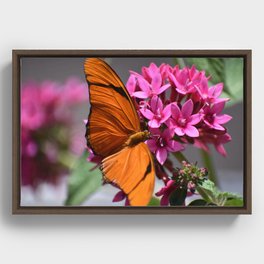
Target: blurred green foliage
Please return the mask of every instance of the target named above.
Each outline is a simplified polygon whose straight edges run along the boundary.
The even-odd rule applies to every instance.
[[[91,194],[98,190],[102,183],[102,175],[100,169],[98,168],[91,170],[95,165],[95,164],[87,161],[88,154],[86,150],[81,157],[77,160],[72,170],[68,180],[68,195],[64,205],[79,205],[83,203]]]

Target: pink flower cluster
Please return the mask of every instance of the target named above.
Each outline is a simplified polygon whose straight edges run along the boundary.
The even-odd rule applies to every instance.
[[[222,113],[228,98],[220,98],[223,88],[223,82],[209,87],[208,80],[209,80],[204,71],[199,71],[193,66],[180,69],[178,65],[172,67],[167,64],[163,64],[159,67],[152,62],[149,67],[143,67],[141,74],[131,71],[126,85],[129,92],[135,103],[142,122],[146,125],[152,136],[147,142],[150,149],[155,155],[159,163],[163,165],[166,162],[169,152],[175,152],[184,150],[184,144],[190,143],[209,152],[208,144],[213,144],[218,152],[225,156],[226,152],[223,145],[231,140],[231,136],[227,133],[227,129],[224,125],[231,120],[231,116]]]
[[[59,156],[63,153],[71,152],[72,153],[76,152],[76,140],[80,142],[80,136],[83,140],[83,135],[78,136],[73,130],[73,116],[71,106],[79,105],[81,102],[85,103],[88,101],[86,84],[76,79],[69,79],[63,85],[53,82],[46,81],[39,84],[33,82],[21,85],[21,142],[22,176],[22,185],[29,185],[35,188],[42,182],[47,182],[56,184],[61,176],[67,172],[67,167],[60,162]],[[78,145],[83,146],[84,142]]]

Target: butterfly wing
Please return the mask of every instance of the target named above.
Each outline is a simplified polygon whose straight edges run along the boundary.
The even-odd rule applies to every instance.
[[[133,147],[126,147],[120,151],[106,158],[102,162],[102,169],[104,176],[106,180],[114,183],[122,189],[124,193],[128,196],[129,201],[131,206],[144,206],[148,204],[151,198],[153,192],[155,179],[155,174],[153,162],[150,152],[146,144],[142,142],[137,145]]]
[[[94,153],[103,157],[106,157],[121,150],[124,144],[130,135],[136,132],[140,131],[140,122],[132,101],[123,83],[111,67],[102,60],[95,58],[90,58],[85,60],[84,69],[89,88],[90,101],[91,107],[87,125],[86,134],[87,143]]]

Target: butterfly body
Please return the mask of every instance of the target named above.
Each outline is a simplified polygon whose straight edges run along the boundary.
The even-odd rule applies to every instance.
[[[137,132],[129,136],[128,140],[125,142],[125,146],[129,146],[131,147],[135,146],[140,143],[145,141],[150,138],[150,132],[146,130],[144,131]]]
[[[137,206],[144,206],[148,204],[152,196],[155,179],[155,174],[154,165],[150,151],[144,141],[148,139],[151,134],[147,131],[141,131],[139,118],[130,96],[123,83],[111,67],[102,60],[95,58],[90,58],[85,60],[84,69],[89,88],[90,101],[91,107],[88,119],[86,133],[87,145],[92,149],[93,153],[103,158],[101,168],[103,175],[105,181],[112,183],[117,186],[127,195],[130,205]]]

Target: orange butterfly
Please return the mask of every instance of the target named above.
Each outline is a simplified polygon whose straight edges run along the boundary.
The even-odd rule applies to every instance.
[[[127,195],[130,205],[137,206],[144,206],[148,204],[151,198],[154,189],[155,175],[154,165],[151,154],[147,146],[144,142],[150,135],[148,131],[141,131],[139,118],[131,98],[122,82],[112,68],[102,60],[97,58],[88,58],[84,64],[84,69],[89,88],[90,102],[91,106],[86,129],[87,146],[91,148],[95,155],[99,155],[103,158],[101,168],[105,180],[118,186]]]

